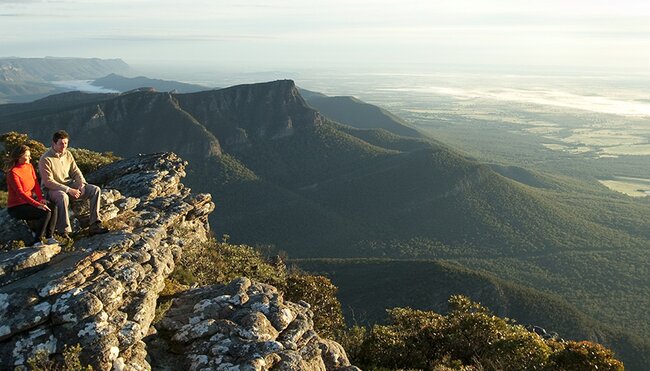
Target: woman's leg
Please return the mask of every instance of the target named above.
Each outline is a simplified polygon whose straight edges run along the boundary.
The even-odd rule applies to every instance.
[[[35,229],[36,236],[34,242],[39,242],[46,232],[46,229],[51,218],[51,212],[49,211],[43,210],[33,206],[25,204],[26,205],[19,205],[14,207],[8,208],[8,213],[13,217],[18,219],[27,220],[38,220],[37,225]]]

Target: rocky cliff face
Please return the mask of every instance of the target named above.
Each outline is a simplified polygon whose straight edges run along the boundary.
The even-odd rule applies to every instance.
[[[290,135],[298,130],[319,125],[322,121],[321,116],[307,105],[292,80],[283,80],[266,83],[234,86],[230,88],[187,94],[160,93],[153,91],[135,91],[118,95],[110,94],[93,94],[65,93],[30,103],[0,107],[0,130],[25,132],[35,139],[48,144],[53,131],[63,128],[69,132],[75,145],[98,151],[112,151],[123,157],[158,150],[174,151],[190,161],[194,158],[203,158],[221,153],[221,145],[235,149],[257,140],[272,139]],[[183,143],[186,147],[179,147],[179,143]]]
[[[220,140],[226,150],[235,150],[249,146],[256,141],[280,138],[291,135],[298,130],[316,126],[322,124],[322,118],[319,113],[307,106],[300,94],[294,82],[290,80],[281,80],[272,82],[234,86],[229,88],[175,96],[183,110],[192,115]]]
[[[179,107],[171,93],[159,93],[151,91],[137,91],[116,96],[106,95],[87,96],[71,94],[67,94],[24,105],[41,111],[38,115],[7,112],[0,112],[0,126],[3,131],[16,131],[29,133],[31,137],[46,144],[50,143],[52,132],[63,128],[70,134],[73,146],[91,149],[97,151],[110,151],[124,157],[136,155],[140,153],[151,153],[162,150],[177,153],[190,162],[199,162],[210,156],[218,155],[221,151],[219,141],[198,122]],[[14,110],[21,109],[19,104]],[[57,108],[51,108],[55,104]]]
[[[257,141],[272,140],[292,135],[297,131],[318,126],[323,122],[321,116],[304,102],[292,80],[282,80],[267,83],[244,85],[189,94],[175,94],[150,91],[135,91],[118,95],[66,93],[30,103],[0,107],[0,132],[16,131],[29,134],[32,138],[48,144],[54,131],[63,129],[70,133],[72,145],[101,152],[110,151],[120,156],[130,156],[158,151],[173,151],[196,166],[225,152],[247,148]]]
[[[167,153],[135,157],[112,164],[87,177],[90,182],[103,187],[102,217],[114,229],[107,234],[83,238],[76,241],[71,252],[62,252],[59,246],[0,251],[0,366],[11,368],[23,366],[39,350],[60,357],[66,345],[81,344],[81,360],[100,370],[149,370],[152,364],[155,369],[227,369],[239,365],[241,369],[345,369],[350,367],[344,352],[336,343],[319,338],[313,330],[309,305],[284,302],[280,293],[272,287],[241,278],[229,285],[194,289],[177,298],[168,314],[158,325],[159,331],[152,326],[158,296],[184,247],[208,238],[207,218],[214,206],[208,194],[193,195],[181,182],[186,164],[176,155]],[[4,211],[0,215],[3,227],[8,226],[0,235],[2,242],[26,234],[26,226],[9,219]],[[83,216],[83,207],[76,214]]]

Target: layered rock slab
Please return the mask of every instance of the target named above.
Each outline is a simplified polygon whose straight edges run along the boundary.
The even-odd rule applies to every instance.
[[[112,229],[110,233],[82,238],[74,242],[73,251],[62,251],[57,245],[41,249],[27,248],[0,252],[0,366],[10,369],[24,369],[29,358],[41,351],[59,358],[66,346],[81,344],[81,361],[97,370],[173,370],[185,368],[196,370],[354,370],[341,346],[333,341],[320,338],[313,328],[312,313],[307,303],[287,303],[275,287],[240,278],[229,284],[194,289],[181,294],[156,328],[152,326],[158,297],[185,246],[204,242],[208,237],[208,215],[215,208],[208,194],[193,195],[181,182],[187,164],[174,154],[162,153],[135,157],[115,163],[87,176],[88,181],[103,187],[101,217]],[[28,235],[28,227],[16,222],[17,233],[1,235],[3,242]],[[82,203],[74,205],[74,213],[82,225],[88,207]]]
[[[122,369],[140,370],[149,369],[143,339],[147,334],[154,316],[158,295],[164,286],[164,279],[174,270],[174,258],[180,256],[183,245],[206,240],[208,231],[207,217],[214,207],[209,195],[193,195],[181,183],[186,163],[173,154],[163,153],[136,157],[112,164],[87,177],[90,182],[100,185],[104,191],[101,213],[105,223],[119,226],[118,230],[78,240],[74,245],[75,252],[47,252],[43,250],[27,249],[7,251],[0,254],[4,269],[0,274],[0,364],[9,368],[21,367],[39,350],[56,355],[62,353],[65,345],[81,344],[81,360],[99,370]],[[182,228],[184,237],[180,238],[173,233]]]

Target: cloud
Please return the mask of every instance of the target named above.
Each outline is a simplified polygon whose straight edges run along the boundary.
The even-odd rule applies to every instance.
[[[437,86],[432,86],[427,88],[417,89],[406,89],[456,97],[460,99],[485,99],[559,107],[626,116],[638,116],[645,117],[650,116],[650,104],[644,102],[623,100],[617,97],[591,96],[580,95],[556,90],[537,89],[533,90],[504,88],[496,89],[466,89]]]
[[[91,36],[91,39],[101,40],[122,41],[145,42],[159,41],[160,42],[186,42],[190,41],[201,42],[239,40],[268,40],[275,39],[275,37],[264,35],[227,34],[161,34],[157,33],[155,34],[107,34]]]

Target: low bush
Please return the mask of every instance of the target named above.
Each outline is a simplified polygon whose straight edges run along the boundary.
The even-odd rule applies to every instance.
[[[336,296],[337,288],[326,277],[310,275],[296,270],[289,272],[280,256],[268,260],[258,249],[245,245],[233,245],[227,242],[226,238],[221,242],[212,236],[206,242],[189,245],[184,247],[182,256],[177,263],[174,271],[167,286],[171,288],[163,299],[167,300],[185,287],[195,285],[226,284],[236,278],[244,276],[250,279],[276,286],[280,290],[284,292],[285,299],[295,302],[303,300],[311,305],[311,309],[314,313],[314,327],[319,334],[325,337],[332,337],[336,338],[343,332],[345,328],[341,305]],[[180,234],[189,233],[181,231]],[[162,300],[159,305],[164,304]]]
[[[46,350],[39,350],[31,357],[26,361],[31,371],[67,371],[71,370],[80,371],[91,371],[93,370],[92,366],[87,365],[83,365],[79,358],[82,350],[81,346],[79,344],[72,346],[65,346],[62,357],[52,359],[51,355]]]
[[[397,308],[389,310],[389,325],[375,325],[369,330],[354,327],[342,336],[354,364],[366,369],[374,369],[475,370],[598,370],[623,371],[623,364],[615,359],[611,351],[598,344],[587,342],[559,342],[555,340],[546,340],[512,321],[495,316],[486,308],[463,296],[453,296],[449,299],[450,311],[446,316],[429,311],[420,311],[407,308]]]

